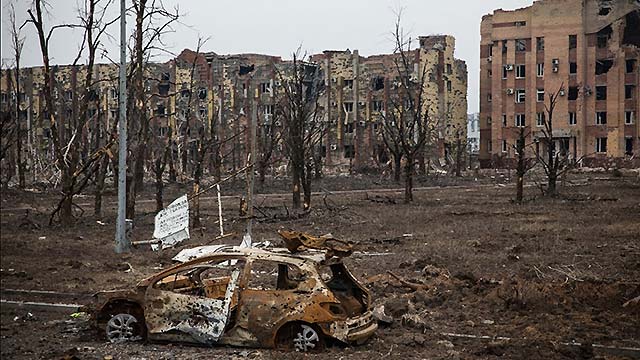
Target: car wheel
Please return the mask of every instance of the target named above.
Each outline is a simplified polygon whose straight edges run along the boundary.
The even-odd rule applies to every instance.
[[[279,331],[277,341],[277,347],[302,352],[318,352],[324,350],[324,341],[323,334],[312,325],[301,323],[291,323],[286,325]]]
[[[134,315],[127,313],[119,313],[112,316],[107,322],[105,330],[107,338],[110,342],[115,343],[134,341],[138,341],[143,339],[144,331],[144,324],[142,319],[138,319]]]

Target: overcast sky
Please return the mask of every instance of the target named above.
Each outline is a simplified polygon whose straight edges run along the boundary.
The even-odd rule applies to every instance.
[[[456,57],[466,61],[469,72],[469,90],[468,94],[469,112],[478,112],[480,20],[482,16],[498,8],[513,9],[531,5],[533,0],[342,0],[218,0],[214,1],[176,0],[164,0],[167,7],[179,5],[180,13],[184,14],[179,25],[174,26],[175,32],[166,36],[166,48],[177,55],[183,48],[195,49],[198,35],[210,38],[203,49],[221,54],[250,52],[277,55],[287,58],[301,44],[308,53],[316,53],[328,49],[336,50],[357,49],[364,56],[390,52],[392,48],[390,35],[395,19],[394,10],[403,9],[403,26],[414,36],[437,34],[450,34],[456,38]],[[81,33],[62,29],[54,33],[51,42],[51,63],[68,64],[72,62],[79,44]],[[43,64],[33,26],[27,25],[23,30],[26,40],[22,58],[22,66],[34,66]],[[73,21],[76,16],[76,0],[52,0],[50,24]],[[2,1],[2,55],[3,63],[12,58],[8,30],[8,1]],[[32,0],[16,0],[17,19],[20,24],[28,17],[26,10]],[[117,43],[104,39],[111,58],[118,59]],[[119,38],[119,27],[113,26],[110,32],[115,38]],[[120,3],[116,0],[112,12],[117,15]],[[157,60],[166,60],[171,55],[163,54]],[[129,28],[134,24],[129,20]]]

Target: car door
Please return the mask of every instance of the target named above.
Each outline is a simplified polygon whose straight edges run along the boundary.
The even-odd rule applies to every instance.
[[[223,299],[208,298],[204,289],[197,287],[200,279],[195,279],[195,288],[184,287],[175,289],[165,285],[171,280],[193,275],[195,268],[183,268],[178,272],[169,275],[150,284],[145,295],[145,318],[147,325],[149,338],[157,340],[193,342],[211,345],[217,342],[223,334],[231,313],[231,304],[237,294],[238,279],[244,262],[238,262],[233,266],[229,266],[227,260],[223,263],[212,263],[200,266],[219,267],[228,273],[229,279]]]

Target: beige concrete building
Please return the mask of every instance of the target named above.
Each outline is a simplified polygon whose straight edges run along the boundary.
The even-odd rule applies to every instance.
[[[513,160],[513,145],[521,126],[530,130],[529,140],[533,143],[540,137],[543,121],[547,115],[544,105],[549,103],[548,94],[559,92],[560,96],[553,114],[553,135],[557,149],[569,152],[574,159],[582,159],[583,165],[596,165],[612,159],[624,166],[639,166],[638,155],[640,146],[638,61],[640,53],[640,2],[628,0],[541,0],[528,7],[511,11],[497,10],[483,17],[481,25],[480,108],[480,158],[482,167],[501,166],[500,162]]]

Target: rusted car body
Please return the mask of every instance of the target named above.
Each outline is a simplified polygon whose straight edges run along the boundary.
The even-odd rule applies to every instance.
[[[353,276],[338,257],[327,258],[324,251],[309,251],[292,254],[283,249],[263,250],[252,248],[232,248],[174,266],[142,281],[133,290],[96,293],[95,318],[100,328],[105,330],[109,339],[115,341],[142,339],[187,342],[209,345],[219,344],[254,347],[282,347],[305,351],[321,349],[326,341],[332,339],[351,344],[362,344],[376,331],[377,325],[371,314],[369,293]]]

